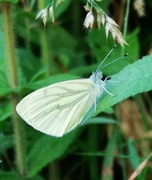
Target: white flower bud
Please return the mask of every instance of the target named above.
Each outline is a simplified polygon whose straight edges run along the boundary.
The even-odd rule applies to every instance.
[[[93,17],[92,11],[89,11],[86,16],[84,23],[84,25],[87,29],[89,27],[92,28],[93,27],[94,19],[94,15]]]

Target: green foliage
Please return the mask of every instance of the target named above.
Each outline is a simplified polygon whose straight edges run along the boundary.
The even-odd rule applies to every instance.
[[[56,19],[60,17],[61,17],[62,13],[64,13],[64,12],[69,6],[71,2],[70,0],[65,0],[67,1],[63,1],[65,2],[61,4],[63,5],[57,7],[55,13],[55,19]]]
[[[27,157],[27,164],[29,175],[27,176],[32,177],[35,175],[44,167],[49,163],[50,163],[64,155],[65,152],[71,143],[73,142],[77,135],[77,131],[74,131],[69,134],[68,134],[61,138],[57,138],[44,135],[39,139],[36,141],[29,154]],[[41,152],[38,156],[37,154],[37,150],[39,150],[39,152]]]
[[[133,169],[136,170],[137,168],[140,164],[140,163],[137,151],[135,146],[133,142],[134,141],[129,140],[128,143],[128,152],[131,157],[135,157],[132,159],[130,159],[130,163],[131,163]]]
[[[7,74],[6,70],[7,66],[5,62],[6,58],[5,54],[4,39],[4,34],[1,30],[0,33],[0,47],[1,51],[0,56],[0,82],[1,86],[0,91],[0,95],[4,95],[8,93],[9,92],[10,92],[9,84],[8,81]]]
[[[11,114],[11,110],[9,102],[5,102],[1,104],[0,115],[0,121],[2,121],[8,118]]]
[[[18,2],[18,0],[0,0],[0,2],[7,2],[14,3],[14,4]]]
[[[0,176],[1,180],[7,180],[5,179],[10,180],[22,180],[22,178],[18,176],[15,172],[6,172],[0,171]]]
[[[4,135],[6,136],[1,135],[0,138],[0,146],[1,144],[0,149],[0,153],[3,153],[4,152],[9,148],[13,147],[14,143],[13,140],[13,136],[11,135]]]
[[[103,179],[109,179],[109,180],[113,179],[113,177],[110,171],[109,171],[112,167],[114,159],[114,156],[113,155],[115,154],[117,146],[118,136],[119,135],[118,130],[119,129],[115,128],[112,133],[112,138],[110,138],[110,140],[108,142],[105,152],[105,154],[109,155],[105,157],[103,164]]]

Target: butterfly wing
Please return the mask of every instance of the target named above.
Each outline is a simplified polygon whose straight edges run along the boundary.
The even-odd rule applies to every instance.
[[[16,109],[19,115],[30,125],[34,128],[46,134],[47,134],[59,137],[75,128],[79,124],[81,123],[86,113],[88,112],[92,105],[94,105],[96,96],[95,89],[95,84],[89,79],[78,79],[80,80],[75,80],[58,83],[39,89],[25,97],[17,106]]]

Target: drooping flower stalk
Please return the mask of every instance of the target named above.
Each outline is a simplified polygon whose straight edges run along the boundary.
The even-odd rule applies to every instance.
[[[106,38],[108,38],[109,32],[111,33],[114,40],[118,42],[121,46],[128,45],[126,41],[124,39],[120,30],[120,28],[118,24],[103,11],[101,7],[98,6],[94,0],[88,0],[87,4],[84,7],[86,11],[89,11],[86,16],[84,23],[84,27],[87,28],[92,28],[93,26],[94,21],[96,20],[99,30],[102,23],[103,27],[104,26],[106,34]],[[96,17],[93,13],[93,9],[95,14],[96,12]]]

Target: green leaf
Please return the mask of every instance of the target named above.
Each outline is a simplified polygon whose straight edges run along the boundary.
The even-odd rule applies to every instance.
[[[86,121],[85,125],[88,124],[97,124],[95,123],[102,124],[116,124],[117,123],[114,119],[103,117],[94,117],[96,118],[92,118],[87,121]]]
[[[63,1],[63,3],[62,3],[58,6],[57,7],[56,9],[55,7],[55,13],[54,11],[55,15],[55,20],[67,9],[71,2],[71,0],[65,0],[67,1]]]
[[[64,154],[66,150],[69,146],[74,140],[76,138],[78,130],[77,132],[76,130],[66,135],[61,138],[57,138],[49,136],[44,135],[39,139],[37,141],[34,145],[32,149],[27,158],[27,162],[28,172],[29,172],[28,176],[31,177],[35,175],[45,166],[49,163],[53,161],[58,158]]]
[[[5,53],[4,40],[4,34],[1,30],[0,33],[0,51],[1,49],[0,53],[1,51],[0,56],[0,96],[2,96],[7,95],[10,91],[8,80],[7,72],[6,57]]]
[[[38,89],[43,87],[46,86],[59,82],[69,80],[78,78],[79,77],[74,75],[68,74],[63,74],[65,75],[61,74],[57,74],[59,75],[55,75],[47,78],[46,79],[35,82],[29,83],[29,85],[27,85],[27,88],[34,89]]]
[[[3,101],[0,105],[0,121],[2,121],[6,119],[11,116],[11,106],[10,101]]]
[[[0,0],[0,2],[5,2],[16,3],[19,1],[17,0]]]
[[[38,58],[37,58],[28,50],[23,49],[19,48],[21,49],[17,49],[17,53],[19,66],[19,76],[20,84],[23,85],[27,83],[25,82],[30,82],[28,81],[32,79],[30,78],[34,76],[33,75],[39,71],[41,67],[41,63]]]
[[[139,60],[134,63],[130,65],[129,65],[121,71],[113,76],[112,76],[111,80],[107,83],[105,87],[108,91],[114,95],[115,96],[108,95],[105,91],[99,101],[98,105],[97,112],[98,113],[109,107],[114,105],[114,104],[118,103],[127,98],[131,96],[133,96],[139,93],[146,92],[152,90],[152,56],[150,55],[151,56],[146,56],[141,59],[143,60]]]
[[[134,60],[138,58],[140,52],[139,51],[139,42],[138,44],[139,38],[138,40],[139,33],[139,29],[136,29],[136,30],[132,32],[132,33],[127,36],[126,40],[129,45],[130,46],[126,46],[125,48],[125,52],[127,52],[129,54],[128,59],[130,59],[130,62],[134,62],[131,60]]]
[[[13,172],[8,172],[0,171],[0,180],[24,180],[22,178],[18,176],[15,172],[11,171]]]
[[[36,80],[34,79],[36,79],[42,75],[43,75],[49,70],[48,67],[43,67],[45,68],[41,68],[38,72],[36,72],[30,81],[30,83],[34,81]]]
[[[0,137],[0,153],[6,152],[5,151],[9,148],[10,148],[14,146],[14,140],[13,136],[7,135],[3,136],[2,134]]]
[[[129,140],[128,143],[128,152],[130,157],[134,157],[135,158],[130,158],[129,160],[134,171],[135,170],[136,170],[140,164],[140,160],[138,154],[137,149],[134,144],[132,140]]]
[[[1,66],[1,62],[0,65],[0,96],[4,96],[8,94],[11,90],[9,86],[9,85],[6,73],[4,66]]]
[[[49,32],[48,36],[49,42],[51,42],[50,46],[51,46],[53,52],[56,52],[56,54],[61,51],[61,47],[69,51],[70,50],[74,50],[75,46],[76,48],[77,42],[74,38],[74,37],[69,34],[65,29],[59,26],[52,26]]]

